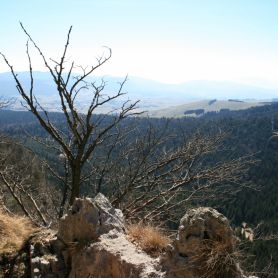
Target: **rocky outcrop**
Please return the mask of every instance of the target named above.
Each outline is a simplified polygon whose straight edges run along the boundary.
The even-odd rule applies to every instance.
[[[105,196],[99,193],[94,199],[89,198],[81,199],[76,199],[73,205],[69,210],[68,213],[61,218],[59,224],[59,228],[57,236],[66,243],[80,242],[85,241],[96,241],[100,235],[107,233],[111,230],[116,230],[119,232],[124,232],[124,219],[123,215],[121,211],[113,207]]]
[[[166,272],[168,278],[197,277],[204,277],[239,278],[244,276],[238,264],[235,252],[236,240],[227,218],[212,208],[201,207],[189,210],[180,221],[177,238],[161,258],[161,264]]]
[[[209,240],[215,242],[220,242],[228,246],[231,252],[234,250],[236,239],[233,234],[233,231],[230,226],[227,218],[218,212],[214,209],[205,207],[201,207],[196,209],[192,209],[187,212],[181,220],[178,231],[177,239],[174,244],[176,249],[178,253],[183,254],[183,256],[189,257],[196,256],[206,240]]]
[[[61,241],[67,245],[72,246],[72,248],[66,248],[63,252],[63,257],[67,263],[67,268],[71,268],[68,277],[72,278],[81,277],[113,277],[117,278],[128,277],[162,277],[158,269],[158,260],[153,259],[145,253],[141,251],[127,239],[125,232],[124,218],[121,211],[113,208],[108,200],[102,194],[98,194],[95,199],[77,199],[72,207],[67,214],[61,219],[57,236]]]
[[[97,277],[110,277],[117,278],[132,277],[136,278],[155,277],[164,277],[164,273],[160,271],[159,260],[151,257],[129,241],[125,232],[124,218],[122,212],[112,207],[109,201],[102,194],[98,194],[94,199],[87,198],[83,199],[77,199],[67,214],[61,218],[57,235],[49,235],[46,240],[33,240],[31,246],[31,265],[32,277],[36,278],[43,277],[66,277],[79,278],[88,277],[92,278]]]
[[[113,208],[109,201],[100,193],[95,199],[77,199],[68,213],[61,220],[57,234],[48,233],[41,238],[35,237],[31,242],[31,267],[32,277],[66,277],[75,278],[92,277],[104,278],[108,277],[115,278],[123,278],[127,277],[142,278],[149,277],[180,278],[184,277],[189,278],[205,277],[238,278],[244,277],[234,254],[236,241],[227,219],[215,210],[210,208],[190,209],[181,220],[177,236],[175,240],[159,258],[153,258],[138,248],[135,244],[131,242],[126,234],[124,219],[121,211]]]
[[[123,233],[119,233],[113,230],[108,233],[101,235],[98,242],[92,244],[78,252],[75,252],[72,257],[71,271],[69,276],[70,278],[81,277],[111,277],[115,278],[132,277],[136,278],[143,277],[141,278],[154,277],[165,277],[163,272],[161,272],[158,260],[150,257],[145,253],[139,250],[135,245],[131,243]]]

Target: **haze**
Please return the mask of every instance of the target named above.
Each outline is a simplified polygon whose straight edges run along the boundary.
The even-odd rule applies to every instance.
[[[176,0],[167,1],[145,0],[138,1],[110,0],[95,1],[83,0],[38,1],[34,0],[12,0],[0,2],[0,11],[1,22],[0,26],[1,42],[0,47],[14,65],[16,70],[21,71],[29,70],[25,52],[26,38],[21,30],[18,22],[20,20],[49,57],[58,58],[63,48],[67,31],[70,25],[73,25],[70,58],[83,65],[89,65],[94,61],[95,57],[104,51],[103,46],[109,46],[113,51],[112,60],[100,71],[95,74],[102,75],[122,76],[127,74],[150,79],[165,83],[180,83],[193,80],[213,80],[238,82],[268,88],[278,88],[278,19],[277,15],[278,7],[278,1],[274,0],[263,1],[259,0],[213,0],[209,1],[203,0],[180,1]],[[36,70],[44,70],[43,66],[39,61],[39,56],[34,56],[34,63]],[[9,71],[1,60],[0,65],[0,72]]]

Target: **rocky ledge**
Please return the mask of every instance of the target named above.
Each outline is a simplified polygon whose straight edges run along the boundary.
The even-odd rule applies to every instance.
[[[104,195],[99,194],[93,199],[88,198],[82,199],[77,199],[66,215],[61,218],[57,233],[45,230],[38,233],[29,241],[29,252],[30,262],[29,271],[34,278],[44,277],[99,278],[159,277],[170,278],[193,278],[202,277],[241,278],[245,277],[237,261],[236,254],[236,239],[226,217],[211,208],[204,207],[188,210],[181,220],[176,239],[167,247],[165,252],[156,258],[150,256],[129,240],[126,231],[124,216],[120,210],[113,208]]]

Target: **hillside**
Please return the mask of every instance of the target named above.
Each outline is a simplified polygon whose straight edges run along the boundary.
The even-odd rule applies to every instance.
[[[185,137],[189,137],[197,130],[203,134],[207,134],[219,130],[225,130],[229,131],[230,135],[224,143],[225,152],[219,152],[210,158],[210,163],[244,155],[249,153],[254,154],[259,161],[256,165],[252,166],[247,178],[251,183],[259,188],[257,191],[246,189],[240,192],[227,202],[225,200],[210,204],[225,214],[231,219],[233,226],[240,226],[242,222],[247,222],[251,227],[255,227],[261,222],[259,233],[267,235],[278,232],[277,219],[277,197],[278,191],[277,179],[278,156],[277,147],[278,141],[274,137],[270,140],[273,131],[278,130],[278,104],[273,104],[244,110],[234,111],[225,111],[225,113],[210,112],[199,118],[187,118],[173,119],[169,122],[165,119],[137,119],[138,128],[143,131],[149,123],[158,128],[158,130],[163,129],[164,123],[168,122],[168,133],[170,140],[168,141],[169,147],[176,145]],[[19,112],[2,110],[0,113],[0,119],[1,131],[15,138],[20,139],[34,150],[42,158],[48,159],[59,170],[59,162],[56,152],[52,153],[38,145],[31,142],[28,133],[37,136],[45,137],[46,135],[30,114],[26,112]],[[258,241],[250,247],[251,254],[255,254],[257,259],[258,268],[261,269],[271,261],[274,273],[278,271],[277,250],[277,241],[268,241],[266,242]],[[62,115],[58,113],[50,114],[53,119],[59,122],[63,121]],[[118,177],[123,177],[122,170],[113,175],[113,183]],[[130,142],[135,138],[129,138]],[[107,188],[106,193],[110,193]],[[198,205],[202,202],[198,200]]]
[[[243,84],[221,81],[191,81],[179,84],[166,84],[146,79],[133,76],[129,76],[127,82],[124,87],[124,92],[128,92],[128,98],[133,101],[140,100],[139,109],[150,111],[166,108],[170,110],[176,109],[170,107],[179,105],[185,103],[190,103],[206,99],[216,99],[220,100],[237,99],[257,99],[258,102],[267,100],[270,101],[278,96],[278,91],[273,89],[264,88]],[[48,111],[60,111],[59,101],[55,86],[48,72],[34,72],[35,83],[34,86],[34,91],[37,97]],[[0,95],[5,98],[18,98],[18,93],[10,73],[0,73]],[[104,80],[107,81],[105,93],[110,94],[117,91],[119,87],[119,82],[123,81],[125,77],[104,76]],[[80,95],[77,102],[80,109],[85,109],[91,96],[86,89]],[[30,84],[29,72],[19,72],[18,76],[25,88],[29,88]],[[112,101],[107,106],[102,108],[99,112],[106,112],[117,107],[124,99]],[[18,110],[24,109],[18,99],[13,105],[13,109]],[[88,82],[100,81],[100,77],[94,76],[88,78]],[[173,112],[162,111],[161,114],[167,113],[173,116]],[[225,109],[226,106],[223,104],[218,107]],[[198,108],[202,108],[203,104],[197,104]],[[195,109],[194,104],[190,104],[190,108]],[[251,106],[246,104],[243,108],[247,108]],[[159,111],[153,114],[159,116]]]
[[[179,0],[149,1],[105,0],[101,1],[77,0],[59,1],[16,0],[0,2],[1,17],[0,72],[0,278],[278,278],[278,15],[278,0],[263,1]]]
[[[227,100],[220,100],[214,99],[212,100],[204,100],[193,102],[187,103],[182,105],[174,106],[158,110],[154,110],[147,113],[150,117],[160,118],[161,117],[173,118],[186,117],[198,117],[203,115],[209,112],[223,112],[241,110],[247,109],[253,107],[261,106],[270,104],[271,102],[250,101],[236,100],[231,99]]]

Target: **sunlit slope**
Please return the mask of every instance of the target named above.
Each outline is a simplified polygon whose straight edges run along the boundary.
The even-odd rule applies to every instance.
[[[228,110],[240,110],[247,109],[253,107],[265,105],[270,104],[270,102],[247,101],[231,100],[218,100],[214,99],[212,100],[204,100],[188,103],[181,105],[169,107],[170,108],[161,109],[149,112],[147,113],[151,117],[176,117],[174,118],[180,117],[189,116],[193,117],[200,116],[206,113],[211,112],[218,112]]]

